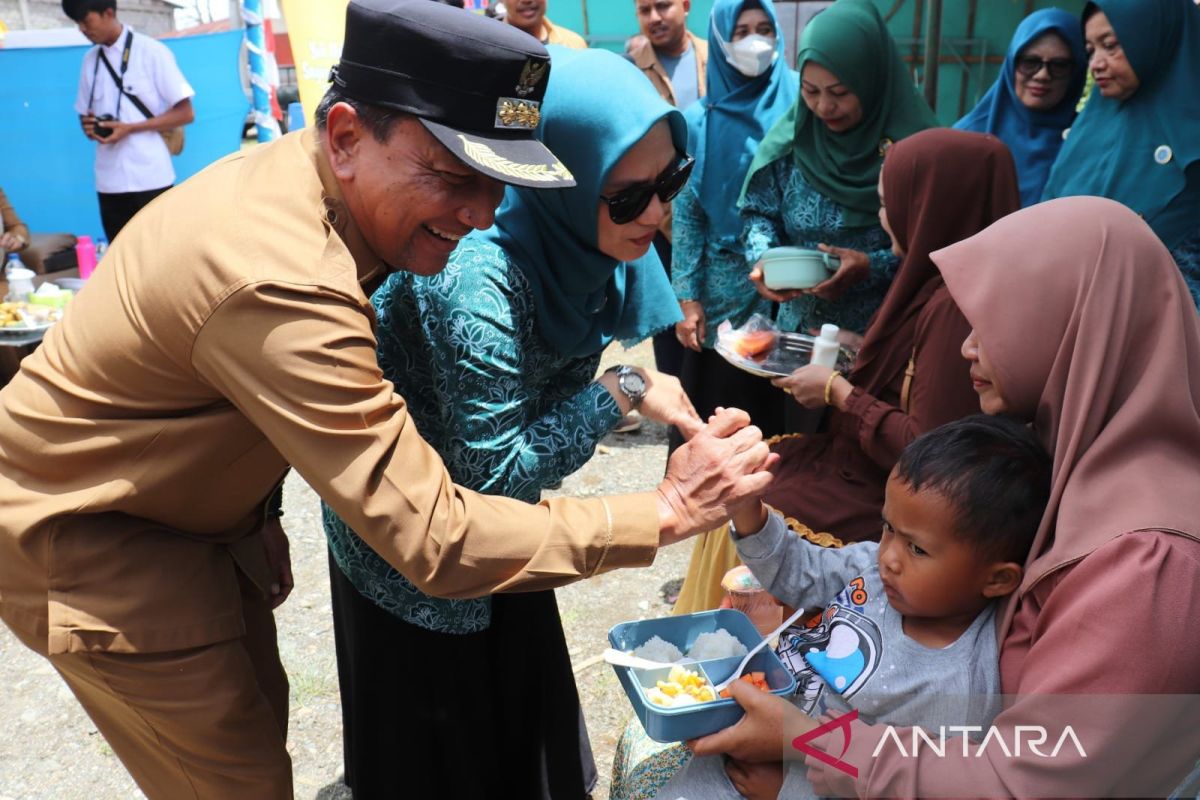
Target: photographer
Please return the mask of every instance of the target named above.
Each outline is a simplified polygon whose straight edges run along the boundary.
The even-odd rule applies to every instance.
[[[136,213],[174,183],[175,175],[170,156],[182,148],[182,128],[194,120],[191,98],[195,93],[178,68],[171,52],[159,41],[136,32],[117,19],[116,0],[63,0],[63,9],[87,39],[99,46],[85,54],[75,106],[85,135],[98,143],[95,166],[96,184],[103,227],[110,241]]]

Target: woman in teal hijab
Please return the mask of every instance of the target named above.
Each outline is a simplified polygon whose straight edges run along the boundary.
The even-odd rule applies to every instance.
[[[689,148],[697,161],[691,180],[673,204],[673,261],[671,278],[684,319],[675,326],[676,337],[685,350],[680,373],[682,384],[703,418],[719,406],[736,406],[746,411],[767,436],[782,430],[782,408],[772,386],[729,365],[713,350],[717,325],[726,320],[739,327],[754,313],[771,314],[771,303],[759,295],[749,280],[741,238],[743,224],[735,202],[760,141],[772,124],[795,104],[798,98],[798,73],[786,67],[785,44],[771,0],[718,0],[710,13],[706,96],[685,112],[689,128]],[[673,432],[672,448],[683,440]]]
[[[1083,13],[1085,41],[1096,86],[1071,130],[1051,172],[1043,199],[1077,195],[1096,195],[1119,201],[1141,215],[1170,250],[1199,306],[1200,302],[1200,56],[1200,7],[1191,0],[1101,0],[1087,4]]]
[[[636,67],[611,52],[550,47],[553,61],[538,134],[575,177],[575,188],[533,191],[509,186],[491,229],[469,234],[455,250],[445,271],[430,278],[395,272],[375,294],[381,368],[408,400],[412,419],[460,485],[535,503],[546,488],[582,466],[625,412],[639,403],[642,415],[693,433],[701,423],[675,378],[636,368],[596,376],[602,351],[612,341],[637,342],[675,323],[680,313],[662,265],[650,247],[659,222],[690,171],[684,117],[660,98]],[[388,759],[355,759],[359,743],[347,742],[347,765],[357,796],[360,786],[395,786],[396,775],[422,775],[435,781],[437,797],[583,798],[595,783],[595,773],[553,591],[446,601],[423,595],[325,508],[326,529],[332,554],[344,708],[356,731],[370,730],[373,751],[392,753]]]
[[[1063,132],[1074,120],[1087,69],[1082,34],[1077,17],[1059,8],[1045,8],[1030,14],[1017,27],[996,81],[975,107],[955,124],[956,129],[994,134],[1010,149],[1017,168],[1023,206],[1039,203],[1052,165],[1063,144]]]
[[[880,14],[871,0],[841,0],[812,19],[803,31],[798,56],[802,99],[770,129],[752,161],[742,197],[746,261],[753,266],[768,248],[786,245],[825,250],[841,257],[841,267],[831,279],[805,292],[774,293],[762,286],[758,268],[751,274],[765,298],[782,303],[777,320],[780,328],[805,331],[828,322],[861,334],[886,292],[898,262],[891,253],[889,238],[879,225],[877,186],[885,145],[936,124],[934,116],[913,85]]]

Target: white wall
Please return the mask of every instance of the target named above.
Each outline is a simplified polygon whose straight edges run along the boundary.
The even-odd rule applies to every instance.
[[[163,0],[118,0],[118,17],[142,33],[157,35],[174,29],[173,17],[174,5]],[[32,29],[47,29],[65,27],[73,24],[62,11],[61,0],[23,0],[28,13],[28,27]],[[10,30],[20,30],[26,27],[21,8],[22,0],[0,0],[0,18]]]

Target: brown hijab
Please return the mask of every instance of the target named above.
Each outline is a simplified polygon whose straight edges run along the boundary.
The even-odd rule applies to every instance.
[[[996,373],[997,384],[1013,413],[1030,418],[1054,462],[1051,498],[1026,565],[1024,581],[1007,608],[1000,636],[1007,632],[1017,600],[1044,576],[1085,556],[1120,534],[1162,529],[1200,540],[1200,323],[1191,296],[1168,250],[1138,216],[1118,202],[1094,197],[1068,197],[1033,206],[1006,217],[971,239],[932,254],[953,298],[972,325]]]
[[[976,234],[1000,218],[1021,208],[1015,165],[1007,147],[994,136],[945,128],[923,130],[890,146],[881,172],[888,222],[905,255],[886,296],[869,325],[850,380],[870,394],[877,394],[907,368],[918,318],[926,302],[944,282],[929,253]],[[908,342],[907,346],[897,347],[896,342]]]

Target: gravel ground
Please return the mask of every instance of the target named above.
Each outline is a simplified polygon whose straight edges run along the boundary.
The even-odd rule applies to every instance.
[[[142,795],[50,665],[21,646],[4,626],[0,625],[0,729],[0,800],[122,800]],[[341,785],[341,732],[326,557],[317,498],[303,481],[293,475],[285,491],[285,525],[291,540],[296,589],[277,613],[281,654],[291,682],[289,749],[293,757],[296,797],[337,800],[351,796]],[[683,575],[691,551],[690,542],[663,550],[650,568],[616,571],[558,591],[559,604],[601,778],[595,800],[607,800],[610,768],[617,739],[630,716],[628,703],[611,669],[597,658],[607,643],[606,632],[615,622],[668,614],[659,587]],[[664,427],[647,421],[638,433],[608,436],[588,465],[565,480],[561,490],[549,493],[584,496],[642,491],[657,485],[665,466],[666,436]],[[653,364],[648,342],[627,352],[615,345],[606,356],[605,363]]]

